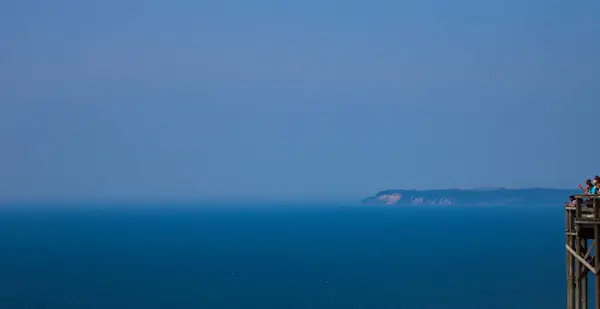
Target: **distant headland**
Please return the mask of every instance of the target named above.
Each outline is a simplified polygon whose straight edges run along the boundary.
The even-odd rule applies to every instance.
[[[434,190],[387,190],[379,192],[373,196],[368,197],[362,200],[362,203],[368,205],[474,205],[478,206],[491,205],[553,204],[560,205],[568,199],[569,195],[575,194],[577,190],[539,188],[519,189],[493,188],[491,189],[456,189]]]

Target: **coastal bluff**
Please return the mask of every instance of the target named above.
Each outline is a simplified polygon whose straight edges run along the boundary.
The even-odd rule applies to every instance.
[[[374,195],[363,199],[362,203],[366,205],[466,205],[483,206],[487,205],[491,206],[496,205],[522,205],[526,204],[543,205],[561,205],[564,201],[568,200],[569,195],[576,194],[578,190],[537,188],[525,189],[515,189],[496,188],[492,189],[455,189],[433,190],[387,190],[381,191]]]

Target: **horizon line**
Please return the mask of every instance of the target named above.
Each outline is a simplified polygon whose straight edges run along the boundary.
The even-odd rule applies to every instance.
[[[376,191],[370,195],[356,198],[350,198],[332,197],[326,198],[322,197],[316,198],[288,198],[268,197],[264,198],[252,197],[226,198],[178,198],[174,197],[170,198],[152,198],[148,199],[140,198],[52,198],[26,199],[20,199],[0,198],[0,207],[14,205],[42,205],[49,206],[54,205],[58,206],[78,205],[115,205],[119,204],[126,205],[136,205],[140,204],[153,205],[163,204],[186,205],[193,204],[197,205],[208,204],[254,204],[259,203],[267,205],[272,204],[285,204],[289,205],[305,203],[316,204],[347,204],[360,203],[362,199],[373,196],[385,191],[482,191],[505,190],[545,190],[568,191],[576,192],[576,189],[559,188],[531,187],[514,188],[504,187],[480,187],[468,189],[466,188],[426,189],[387,189]]]

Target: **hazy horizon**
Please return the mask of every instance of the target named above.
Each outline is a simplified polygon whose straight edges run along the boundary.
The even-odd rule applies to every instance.
[[[96,3],[69,0],[9,2],[0,3],[0,37],[5,45],[0,52],[0,200],[191,200],[272,199],[279,200],[358,199],[388,188],[556,187],[575,188],[587,178],[600,173],[577,148],[581,145],[592,154],[600,150],[598,143],[590,142],[600,99],[600,25],[597,21],[600,2],[590,0],[568,3],[559,0],[455,1],[371,2],[323,0],[298,2],[246,1],[179,1],[175,3],[109,0]]]
[[[491,187],[483,187],[481,188],[448,188],[428,189],[420,190],[408,188],[390,188],[374,191],[363,196],[355,197],[351,196],[341,197],[330,196],[297,198],[297,197],[288,198],[275,196],[255,197],[249,197],[215,198],[200,198],[186,199],[178,198],[156,199],[155,197],[149,198],[109,199],[99,197],[84,199],[40,199],[0,200],[0,206],[40,206],[44,207],[61,206],[74,206],[78,207],[88,205],[93,205],[110,207],[117,206],[139,206],[144,205],[151,206],[155,205],[186,206],[208,206],[212,207],[222,205],[234,206],[253,205],[265,206],[274,205],[301,205],[305,206],[324,205],[361,205],[363,199],[374,196],[380,192],[398,190],[435,191],[439,190],[443,191],[462,190],[495,190],[499,189],[516,190],[538,189],[564,191],[572,191],[572,195],[578,193],[579,189],[559,188],[525,187],[521,188]],[[569,196],[565,195],[565,201]],[[562,201],[557,201],[558,205]]]

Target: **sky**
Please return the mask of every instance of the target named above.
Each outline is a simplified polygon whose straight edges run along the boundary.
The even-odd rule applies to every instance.
[[[600,111],[600,1],[594,0],[567,2],[560,0],[494,0],[344,1],[322,0],[285,1],[239,0],[197,1],[106,0],[102,1],[60,0],[9,0],[0,2],[0,199],[7,201],[108,200],[356,200],[385,189],[433,189],[487,187],[544,187],[571,188],[600,172],[600,166],[595,161],[600,148],[594,123]]]

